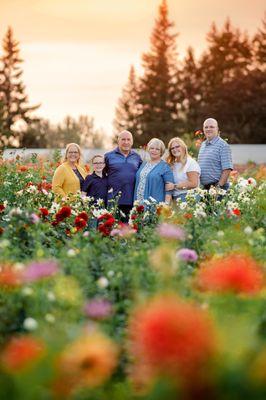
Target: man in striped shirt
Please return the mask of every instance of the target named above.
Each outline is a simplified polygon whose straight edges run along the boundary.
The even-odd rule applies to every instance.
[[[198,160],[201,170],[201,174],[200,179],[201,183],[206,190],[213,186],[219,187],[225,190],[229,189],[228,177],[229,179],[230,172],[233,168],[231,150],[227,142],[222,139],[219,135],[219,130],[217,121],[213,118],[209,118],[204,121],[203,130],[206,140],[202,144],[199,151]]]

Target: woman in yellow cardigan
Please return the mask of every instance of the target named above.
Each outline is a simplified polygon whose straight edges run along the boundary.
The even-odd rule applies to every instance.
[[[52,191],[57,195],[63,197],[71,193],[74,194],[81,190],[82,184],[87,174],[80,164],[81,155],[81,151],[80,146],[74,143],[71,143],[66,146],[65,157],[64,162],[55,170],[52,181]]]

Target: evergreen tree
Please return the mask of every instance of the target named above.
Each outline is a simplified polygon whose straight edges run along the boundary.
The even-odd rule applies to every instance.
[[[115,130],[114,142],[116,142],[116,138],[117,132],[124,130],[129,130],[135,136],[139,134],[139,124],[138,120],[139,112],[139,106],[138,102],[139,98],[137,77],[133,66],[131,66],[127,83],[124,87],[122,91],[122,96],[119,98],[115,113],[115,118],[113,123]]]
[[[15,129],[15,122],[22,121],[28,125],[37,119],[31,118],[31,113],[39,107],[39,105],[33,107],[28,105],[28,97],[25,93],[25,87],[21,79],[23,71],[20,66],[22,60],[19,55],[19,43],[14,38],[12,29],[9,27],[3,41],[3,54],[0,60],[0,99],[3,103],[3,126],[4,134],[1,138],[2,145],[14,144],[18,144],[20,134]]]
[[[266,95],[265,97],[266,89],[266,12],[262,21],[262,27],[259,28],[253,40],[253,45],[254,67],[251,71],[248,78],[250,96],[248,106],[251,108],[250,113],[249,129],[250,133],[248,140],[254,143],[266,143]]]
[[[235,29],[231,25],[230,20],[227,20],[220,33],[217,29],[214,23],[207,37],[210,46],[200,59],[201,85],[202,98],[201,107],[202,120],[211,115],[219,121],[221,121],[224,128],[225,136],[235,143],[243,142],[242,136],[248,136],[248,129],[249,117],[247,113],[248,89],[246,81],[252,68],[251,62],[252,58],[251,45],[248,36]]]
[[[197,62],[196,62],[193,49],[194,48],[190,47],[187,49],[187,53],[184,59],[182,68],[179,73],[180,77],[181,101],[181,107],[183,115],[183,126],[185,132],[192,132],[200,128],[202,124],[202,114],[201,116],[202,101],[203,101],[201,93],[202,87],[201,72]]]
[[[144,75],[140,78],[139,97],[140,114],[138,118],[140,130],[138,135],[135,139],[136,145],[142,145],[148,142],[151,138],[156,136],[166,142],[178,133],[179,126],[178,123],[178,108],[177,71],[176,34],[172,33],[173,23],[169,21],[168,14],[168,8],[166,0],[162,0],[159,10],[159,15],[155,22],[155,26],[151,36],[151,50],[142,56],[143,61]]]
[[[261,69],[265,71],[266,69],[266,12],[262,21],[262,26],[258,31],[253,40],[255,61],[257,62],[257,66]]]

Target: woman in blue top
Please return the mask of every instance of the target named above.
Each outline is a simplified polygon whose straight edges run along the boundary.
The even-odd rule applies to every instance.
[[[143,163],[137,172],[136,176],[136,180],[134,196],[134,200],[138,200],[141,204],[145,200],[147,200],[151,197],[158,202],[165,202],[169,203],[171,200],[171,191],[166,192],[166,183],[174,183],[174,179],[172,170],[166,162],[161,159],[165,151],[165,145],[160,139],[154,138],[149,141],[147,146],[147,150],[150,156],[150,160]]]

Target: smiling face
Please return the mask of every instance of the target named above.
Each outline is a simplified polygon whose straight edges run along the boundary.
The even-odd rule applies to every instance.
[[[219,131],[218,126],[218,124],[216,120],[212,118],[209,118],[205,120],[203,126],[203,131],[205,136],[207,140],[211,141],[214,137],[218,136]]]
[[[148,150],[150,157],[151,160],[155,160],[160,159],[161,155],[161,149],[159,145],[154,143],[155,144],[150,145],[148,149]]]
[[[67,161],[71,163],[72,164],[74,164],[78,162],[80,158],[80,152],[78,147],[74,145],[70,145],[67,150],[66,157]]]
[[[177,160],[184,157],[185,153],[185,150],[183,146],[177,141],[173,141],[171,144],[170,150],[173,157]]]
[[[156,138],[154,138],[150,140],[147,146],[147,150],[150,156],[151,161],[159,161],[165,150],[165,147],[162,141]]]
[[[105,167],[104,157],[102,156],[95,156],[92,161],[93,166],[93,170],[97,173],[101,173],[102,172],[104,167]]]
[[[132,134],[128,131],[123,131],[119,134],[118,139],[118,145],[119,149],[121,152],[126,154],[129,153],[132,147],[133,143],[133,139]]]

